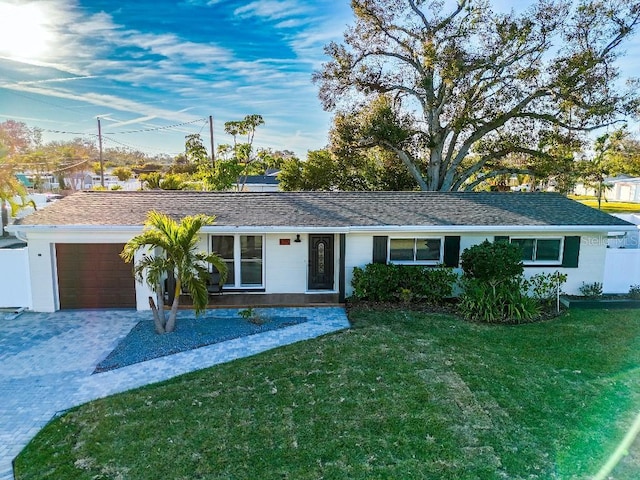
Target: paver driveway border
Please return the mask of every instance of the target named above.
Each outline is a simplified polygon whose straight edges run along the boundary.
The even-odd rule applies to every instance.
[[[0,480],[13,480],[12,461],[33,436],[58,413],[85,402],[177,376],[189,372],[262,352],[274,348],[347,328],[349,324],[344,308],[338,307],[265,308],[269,315],[306,317],[310,320],[304,323],[203,347],[97,374],[92,374],[96,366],[140,320],[148,320],[151,313],[128,310],[85,310],[44,313],[25,312],[16,318],[8,319],[0,317]],[[237,316],[238,309],[215,309],[215,316]]]

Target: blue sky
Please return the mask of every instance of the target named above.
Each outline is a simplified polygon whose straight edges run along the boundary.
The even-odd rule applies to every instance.
[[[122,2],[106,0],[41,0],[36,2],[0,0],[0,76],[0,122],[10,118],[43,128],[45,140],[72,138],[79,135],[53,133],[57,131],[93,135],[97,133],[96,117],[100,116],[106,147],[128,145],[147,152],[176,154],[184,150],[184,135],[201,132],[208,148],[209,126],[202,118],[214,117],[216,145],[232,141],[224,134],[223,123],[256,113],[263,115],[266,124],[258,129],[255,146],[293,150],[303,157],[308,149],[322,148],[326,144],[331,115],[322,111],[310,74],[325,60],[322,47],[331,40],[339,38],[352,17],[347,0],[262,0],[256,1],[216,0],[141,0]],[[190,124],[150,132],[118,134],[113,133],[152,129],[196,121]]]
[[[96,118],[100,116],[106,147],[127,146],[150,153],[177,154],[184,150],[184,135],[200,132],[209,148],[208,125],[203,119],[214,116],[216,145],[231,142],[222,129],[225,121],[242,119],[247,114],[261,114],[265,121],[256,134],[255,146],[293,150],[304,159],[307,149],[317,149],[326,146],[331,115],[322,110],[310,75],[325,61],[323,46],[332,40],[339,40],[352,18],[348,0],[128,0],[0,0],[0,120],[13,119],[44,129],[44,141],[57,139],[68,140],[78,136],[94,139],[97,132]],[[637,74],[640,51],[637,36],[623,65],[627,74]],[[529,1],[493,0],[494,8],[525,8]]]

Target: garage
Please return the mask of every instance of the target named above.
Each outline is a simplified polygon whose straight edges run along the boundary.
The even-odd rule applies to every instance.
[[[58,279],[58,290],[61,309],[118,308],[136,308],[135,283],[132,273],[132,265],[124,262],[119,256],[125,244],[56,244],[56,255]]]

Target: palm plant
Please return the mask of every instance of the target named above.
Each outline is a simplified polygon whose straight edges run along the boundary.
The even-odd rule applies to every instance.
[[[141,260],[134,264],[134,275],[139,282],[145,281],[156,293],[159,308],[156,307],[151,296],[149,300],[153,311],[156,333],[168,333],[174,331],[180,295],[183,287],[190,292],[196,314],[202,313],[208,303],[207,282],[209,278],[208,264],[212,264],[220,273],[220,286],[226,281],[227,267],[223,260],[215,253],[197,252],[198,235],[202,227],[214,223],[215,217],[204,215],[186,216],[177,222],[165,214],[155,211],[149,211],[143,233],[132,238],[125,246],[120,255],[126,263],[133,262],[135,253],[141,250],[155,250],[154,254],[144,254]],[[172,274],[175,279],[175,290],[169,316],[166,320],[163,307],[162,284],[163,279]]]

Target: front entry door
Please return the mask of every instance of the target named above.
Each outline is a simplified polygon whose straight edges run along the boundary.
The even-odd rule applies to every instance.
[[[308,288],[311,290],[334,290],[334,235],[309,234],[309,269]]]

